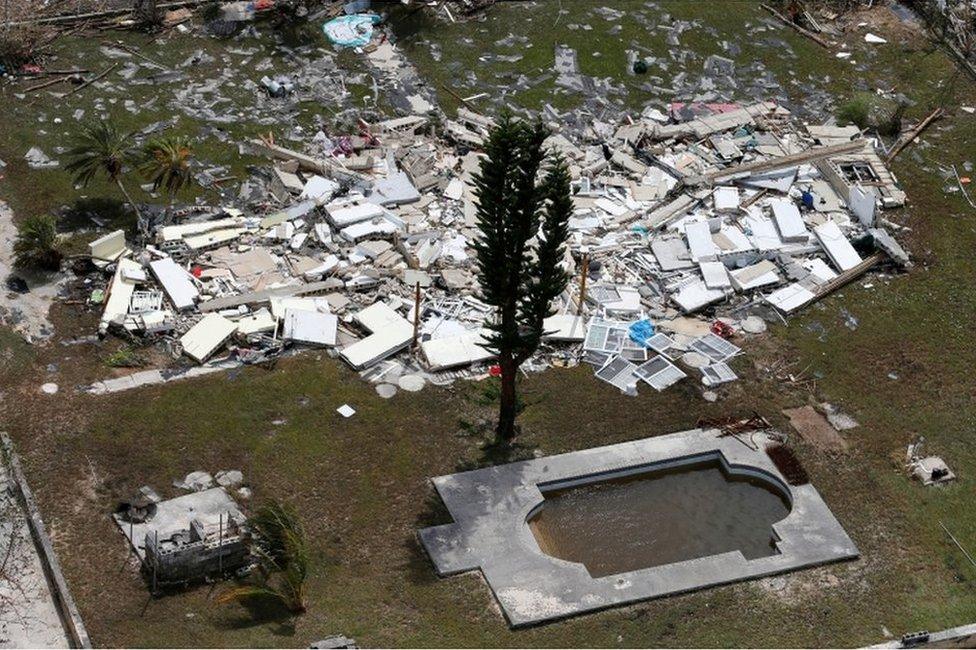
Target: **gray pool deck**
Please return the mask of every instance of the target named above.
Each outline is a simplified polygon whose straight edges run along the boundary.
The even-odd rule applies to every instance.
[[[812,485],[790,486],[763,450],[769,438],[762,431],[751,434],[758,451],[731,437],[719,437],[718,429],[694,430],[433,478],[433,483],[455,522],[420,530],[420,539],[442,577],[480,568],[512,627],[536,624],[603,608],[735,582],[858,557],[858,550]],[[773,525],[779,554],[750,560],[735,551],[593,579],[583,565],[554,558],[543,553],[526,522],[543,502],[543,490],[579,485],[610,478],[691,464],[704,459],[719,459],[729,473],[749,475],[766,480],[786,495],[792,506],[789,515]]]

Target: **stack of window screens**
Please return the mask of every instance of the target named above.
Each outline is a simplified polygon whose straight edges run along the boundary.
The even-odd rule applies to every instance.
[[[686,374],[662,356],[657,355],[635,369],[634,374],[660,392],[681,380]]]
[[[708,334],[693,341],[689,346],[690,349],[703,355],[709,359],[714,363],[722,362],[739,353],[741,349],[722,338],[712,333]]]
[[[709,387],[734,381],[738,378],[732,369],[724,362],[720,362],[707,366],[701,368],[702,376],[702,383]]]
[[[608,363],[595,373],[595,376],[602,380],[615,386],[625,392],[631,392],[637,380],[635,376],[636,366],[624,358],[617,356],[610,360]]]

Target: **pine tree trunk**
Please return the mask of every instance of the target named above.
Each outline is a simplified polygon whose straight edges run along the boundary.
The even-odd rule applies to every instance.
[[[515,420],[517,413],[517,404],[516,381],[518,367],[509,355],[502,355],[500,359],[501,377],[501,385],[499,419],[496,431],[497,441],[508,444],[515,438]]]

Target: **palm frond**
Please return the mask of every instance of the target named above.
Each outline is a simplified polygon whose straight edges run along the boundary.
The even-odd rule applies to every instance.
[[[51,215],[41,215],[28,218],[19,226],[17,235],[13,245],[14,259],[15,266],[22,268],[37,268],[55,270],[59,268],[63,256],[56,226],[56,218]]]
[[[100,173],[105,175],[110,181],[117,182],[121,177],[127,164],[132,161],[133,154],[131,142],[132,134],[120,132],[111,122],[100,122],[85,127],[67,153],[66,170],[74,175],[76,183],[86,186]]]
[[[139,166],[140,172],[153,184],[154,190],[162,189],[172,196],[191,183],[192,179],[190,164],[193,154],[189,141],[183,137],[155,139],[146,144],[143,150],[142,160]]]

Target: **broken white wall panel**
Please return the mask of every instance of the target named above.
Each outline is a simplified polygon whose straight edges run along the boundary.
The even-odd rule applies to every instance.
[[[732,283],[726,268],[722,262],[714,261],[704,261],[699,263],[699,267],[703,277],[706,286],[710,289],[721,289],[731,287]]]
[[[333,279],[329,279],[318,282],[281,286],[254,292],[234,295],[211,299],[200,303],[199,310],[204,313],[220,311],[242,305],[259,304],[268,303],[274,297],[321,294],[334,290],[342,285],[341,281]]]
[[[191,275],[171,258],[168,257],[150,262],[150,269],[164,290],[177,311],[184,311],[193,307],[199,298],[199,293]]]
[[[761,260],[760,262],[741,269],[737,269],[730,272],[732,286],[738,291],[746,291],[756,289],[761,287],[779,283],[781,279],[777,271],[777,266],[772,262],[768,260]]]
[[[697,203],[697,199],[689,194],[682,194],[666,205],[657,208],[647,215],[643,221],[648,228],[653,230],[664,226],[669,222],[686,214]]]
[[[810,278],[818,284],[830,281],[837,277],[837,273],[827,265],[823,259],[817,257],[800,261],[800,265],[810,273]]]
[[[777,251],[783,248],[784,244],[772,219],[762,215],[758,214],[758,210],[754,211],[750,208],[750,214],[741,221],[746,229],[747,235],[750,241],[759,252],[766,252]]]
[[[439,371],[481,362],[492,358],[496,355],[485,347],[486,343],[484,336],[488,331],[473,331],[459,335],[425,341],[420,344],[422,354],[426,360],[428,368],[432,371]]]
[[[809,238],[809,233],[797,207],[791,200],[774,199],[769,202],[772,213],[781,238],[785,242],[806,242]]]
[[[786,194],[792,186],[797,176],[797,167],[750,175],[735,181],[740,185],[747,188],[771,190],[782,194]]]
[[[179,339],[185,354],[199,363],[203,363],[227,342],[237,329],[236,323],[216,313],[212,313],[205,316]]]
[[[358,312],[353,319],[372,334],[341,350],[340,356],[355,369],[365,368],[397,352],[410,344],[413,337],[413,325],[386,304],[382,302],[378,302]]]
[[[354,243],[367,238],[378,237],[392,237],[394,234],[403,230],[403,223],[391,215],[384,215],[384,217],[371,220],[367,222],[360,222],[342,229],[339,234],[346,240]]]
[[[263,308],[253,313],[236,320],[238,332],[243,335],[274,331],[277,325],[277,320],[267,308]]]
[[[383,179],[377,180],[367,198],[368,201],[383,206],[390,206],[410,204],[420,200],[421,195],[405,172],[396,172]]]
[[[157,240],[161,243],[171,242],[183,240],[191,249],[201,249],[215,246],[240,236],[245,230],[245,219],[237,217],[228,217],[215,220],[175,225],[165,226],[158,230]]]
[[[651,250],[662,270],[666,271],[670,271],[693,268],[695,265],[691,258],[691,254],[683,239],[676,237],[654,239],[651,243]]]
[[[703,280],[695,278],[685,282],[678,286],[676,290],[671,293],[670,297],[684,313],[691,313],[696,311],[725,298],[725,291],[718,289],[711,289],[706,286]]]
[[[864,228],[870,228],[874,226],[876,203],[876,198],[873,192],[858,185],[851,187],[848,203],[851,210]]]
[[[118,263],[113,279],[107,290],[105,305],[99,326],[99,333],[103,334],[107,331],[110,324],[120,325],[128,313],[137,282],[127,279],[126,272],[142,271],[142,267],[136,262],[127,258],[121,258]]]
[[[285,309],[284,316],[282,320],[282,335],[285,340],[291,340],[311,345],[332,347],[337,344],[338,318],[331,314],[301,309]]]
[[[799,283],[793,283],[771,293],[765,297],[765,301],[777,309],[785,314],[789,314],[811,302],[816,298],[816,294],[812,292]]]
[[[888,231],[882,228],[873,228],[869,230],[869,234],[873,237],[876,247],[883,251],[894,261],[899,265],[905,267],[910,267],[912,263],[909,255],[891,235]]]
[[[585,335],[585,324],[582,316],[571,314],[556,314],[543,320],[543,329],[545,333],[543,339],[549,341],[572,342],[583,342]]]
[[[335,227],[340,229],[350,225],[382,217],[386,214],[386,210],[381,206],[371,202],[353,203],[344,202],[344,203],[326,205],[326,211],[330,220]]]
[[[340,189],[340,185],[334,181],[314,174],[305,184],[301,192],[300,198],[315,201],[319,206],[330,200],[335,193]]]
[[[286,310],[300,310],[312,312],[330,313],[330,304],[327,298],[323,296],[311,297],[285,297],[271,297],[270,302],[271,313],[274,317],[279,319],[284,318]]]
[[[714,242],[711,234],[709,224],[703,221],[694,221],[686,224],[684,228],[692,260],[698,262],[705,260],[713,260],[719,251]]]
[[[863,260],[834,221],[829,221],[813,229],[818,240],[833,264],[839,271],[847,271],[857,266]]]
[[[89,244],[89,250],[94,263],[101,268],[121,257],[127,250],[125,238],[123,230],[119,229],[101,237],[93,241]]]
[[[719,211],[733,211],[738,209],[740,200],[738,188],[728,186],[714,188],[713,195],[715,209]]]
[[[620,217],[628,213],[629,211],[627,207],[612,199],[604,197],[601,197],[594,200],[594,205],[600,209],[615,217]]]
[[[611,162],[631,173],[639,175],[645,174],[647,170],[647,166],[626,153],[618,149],[613,151],[611,158]]]

